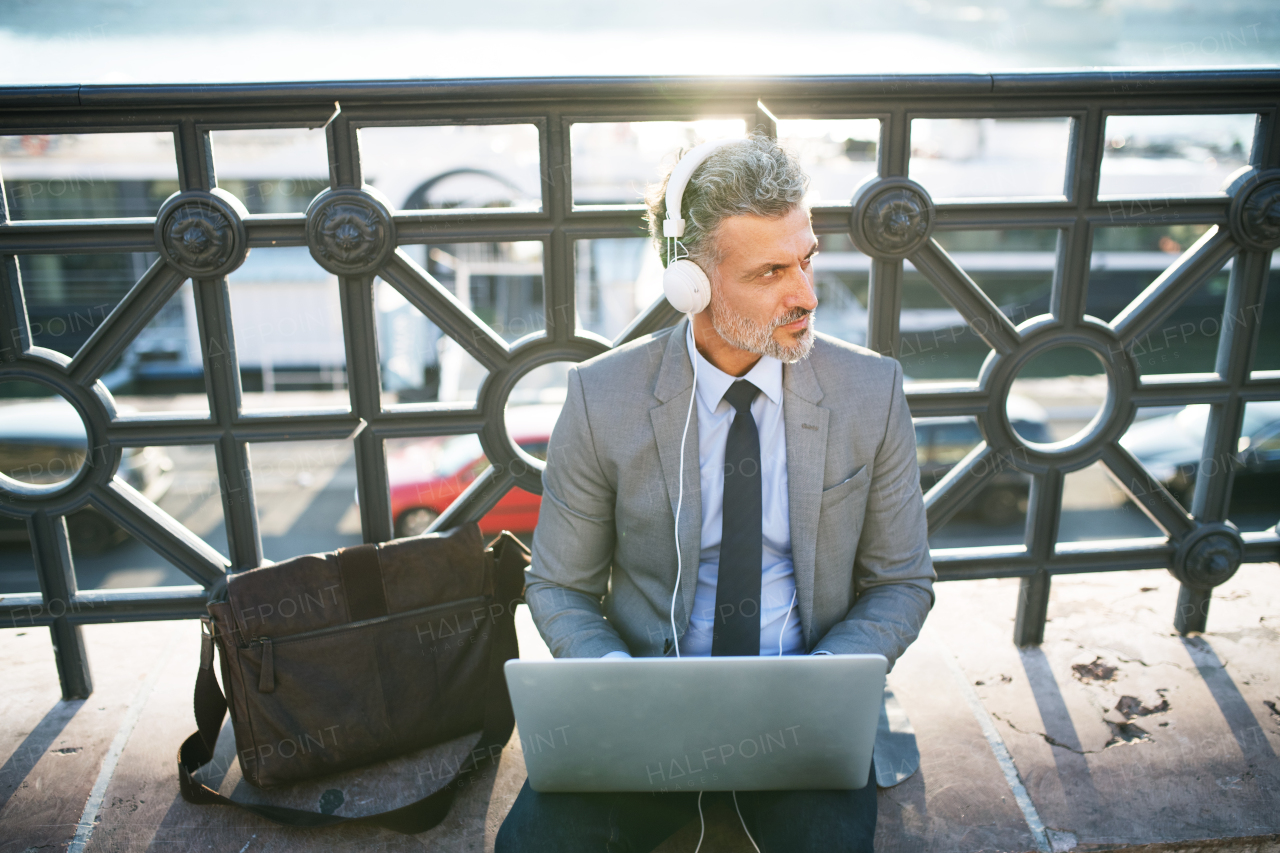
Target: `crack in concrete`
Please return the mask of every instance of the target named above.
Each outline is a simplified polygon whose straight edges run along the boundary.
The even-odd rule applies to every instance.
[[[1000,717],[1000,715],[992,712],[992,716],[1004,722],[1012,729],[1021,734],[1039,737],[1052,746],[1058,747],[1080,755],[1095,754],[1099,751],[1084,750],[1076,748],[1061,742],[1046,733],[1021,729],[1010,720]]]
[[[1172,661],[1159,661],[1155,663],[1149,663],[1140,658],[1127,659],[1117,654],[1116,659],[1122,663],[1136,663],[1146,668],[1158,666],[1170,666],[1178,669],[1182,671],[1190,671],[1185,667]]]
[[[1078,755],[1091,755],[1098,754],[1112,747],[1133,744],[1154,742],[1150,733],[1133,723],[1115,723],[1107,720],[1103,721],[1110,727],[1113,737],[1106,742],[1101,750],[1086,750],[1061,742],[1047,733],[1022,729],[1011,721],[993,712],[993,717],[1004,722],[1012,729],[1021,734],[1040,737],[1049,745],[1063,749]]]

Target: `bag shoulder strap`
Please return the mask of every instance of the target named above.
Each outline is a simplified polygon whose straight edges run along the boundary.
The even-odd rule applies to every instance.
[[[185,740],[178,752],[178,774],[181,794],[186,801],[197,804],[223,804],[237,807],[282,825],[296,827],[323,827],[347,823],[373,825],[408,834],[416,834],[435,827],[446,817],[459,790],[471,782],[486,761],[496,762],[514,730],[514,717],[503,671],[505,661],[519,656],[513,609],[523,589],[523,568],[528,565],[528,551],[517,538],[505,532],[492,543],[498,600],[503,605],[494,623],[494,642],[490,652],[482,736],[449,782],[428,796],[395,809],[364,816],[346,817],[278,806],[237,802],[197,781],[192,774],[211,761],[228,705],[214,673],[213,635],[206,629],[202,639],[201,659],[194,692],[194,709],[198,730]]]

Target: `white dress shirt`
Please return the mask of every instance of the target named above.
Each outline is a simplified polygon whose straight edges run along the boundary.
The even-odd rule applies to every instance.
[[[795,586],[791,547],[785,425],[783,411],[782,362],[770,356],[763,356],[743,378],[761,390],[750,407],[759,434],[762,475],[762,567],[760,627],[760,655],[786,654],[804,654],[799,608],[793,605]],[[722,397],[737,378],[721,371],[697,352],[691,333],[687,338],[688,351],[697,364],[696,390],[702,517],[697,584],[689,626],[680,641],[680,655],[710,656],[723,519],[724,459],[728,432],[736,413],[732,405]],[[610,652],[604,657],[625,657],[626,652]],[[690,555],[684,554],[685,572],[690,568]],[[687,499],[683,512],[689,511]]]

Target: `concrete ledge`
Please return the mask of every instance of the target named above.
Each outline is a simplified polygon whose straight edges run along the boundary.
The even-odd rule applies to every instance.
[[[1165,571],[1148,571],[1055,578],[1044,646],[1020,651],[1010,643],[1019,583],[1001,580],[943,584],[925,633],[901,660],[889,680],[919,735],[921,771],[901,785],[881,791],[877,849],[883,853],[1125,850],[1145,853],[1280,852],[1280,604],[1276,565],[1246,567],[1215,595],[1209,621],[1212,631],[1200,637],[1179,638],[1171,626],[1178,585]],[[0,659],[5,685],[0,706],[0,853],[67,848],[82,851],[217,850],[487,851],[525,776],[518,737],[459,800],[444,824],[413,838],[375,829],[287,830],[230,808],[190,806],[178,796],[174,761],[178,744],[192,731],[191,694],[199,646],[198,626],[183,622],[88,626],[85,631],[98,689],[87,702],[61,702],[47,630],[18,627],[0,632]],[[227,727],[205,779],[236,798],[314,809],[324,802],[341,814],[361,814],[417,799],[472,745],[473,735],[374,767],[280,790],[260,791],[242,781]],[[707,797],[706,852],[750,849],[727,798]],[[692,852],[700,829],[695,820],[658,847],[661,853]],[[547,656],[524,612],[519,618],[524,656]],[[992,740],[1012,758],[1002,767]]]

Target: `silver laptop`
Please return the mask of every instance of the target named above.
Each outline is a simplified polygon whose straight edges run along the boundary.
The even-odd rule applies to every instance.
[[[888,662],[882,655],[821,656],[507,660],[505,670],[531,788],[540,792],[855,789],[867,784]]]

